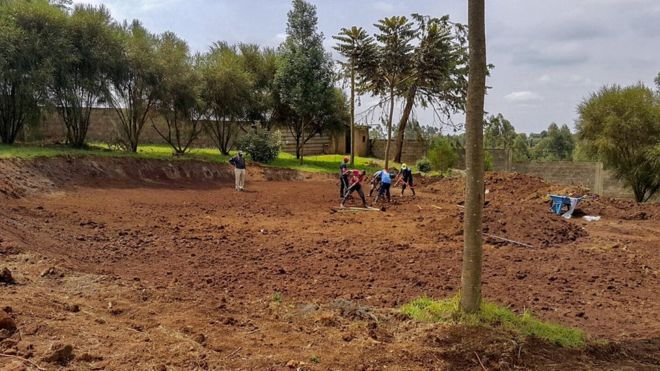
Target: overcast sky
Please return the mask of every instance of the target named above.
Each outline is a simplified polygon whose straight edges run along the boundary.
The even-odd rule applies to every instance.
[[[491,87],[486,102],[486,110],[491,113],[501,113],[510,120],[519,132],[539,132],[553,122],[574,126],[577,104],[591,92],[606,84],[631,84],[641,81],[650,86],[660,70],[660,0],[489,0],[486,4],[488,59],[495,67],[488,82]],[[188,42],[193,50],[204,51],[213,41],[252,42],[275,47],[283,40],[286,26],[286,15],[292,4],[287,0],[74,0],[78,3],[105,4],[117,20],[138,18],[153,32],[173,31]],[[333,43],[331,38],[341,27],[362,26],[373,32],[373,23],[382,17],[415,13],[437,16],[449,14],[452,20],[467,23],[467,0],[311,0],[317,7],[320,29],[326,36],[326,48],[330,51]],[[417,111],[421,124],[431,123],[433,114]],[[369,103],[365,98],[363,106]]]

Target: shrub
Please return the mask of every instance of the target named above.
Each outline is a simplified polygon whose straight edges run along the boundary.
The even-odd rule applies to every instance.
[[[281,135],[280,131],[270,132],[262,129],[258,129],[250,132],[238,140],[237,144],[237,148],[248,154],[252,160],[261,163],[271,163],[278,157],[281,144]]]
[[[431,163],[428,158],[423,158],[418,161],[417,160],[416,166],[419,171],[423,173],[427,173],[431,171],[432,167]]]
[[[487,171],[491,171],[494,169],[493,162],[493,157],[491,153],[487,151],[485,151],[484,156],[484,170]]]
[[[431,144],[428,153],[428,158],[434,170],[444,172],[456,165],[459,157],[455,149],[448,138],[444,137],[436,137]]]

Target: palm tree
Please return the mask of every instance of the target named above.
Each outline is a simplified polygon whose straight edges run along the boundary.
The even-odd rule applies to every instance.
[[[350,29],[342,28],[338,35],[332,37],[339,42],[334,48],[347,60],[341,64],[350,79],[350,112],[351,116],[350,127],[350,164],[354,166],[354,134],[355,112],[355,95],[357,75],[360,64],[367,63],[374,57],[374,44],[373,39],[363,28],[354,26]]]
[[[447,16],[440,18],[434,18],[413,13],[412,17],[415,22],[417,42],[415,46],[411,60],[410,74],[401,90],[405,103],[398,127],[394,157],[394,162],[401,162],[403,145],[406,128],[414,106],[418,104],[424,107],[431,107],[437,114],[448,118],[451,114],[465,110],[465,98],[467,91],[467,49],[465,37],[465,27],[460,24],[452,24]]]
[[[413,28],[413,23],[403,16],[394,16],[377,21],[375,26],[380,32],[375,36],[379,44],[377,50],[377,67],[371,70],[370,75],[366,78],[367,84],[367,89],[376,95],[386,96],[389,101],[389,112],[387,120],[387,139],[385,153],[385,169],[389,164],[389,157],[392,132],[392,124],[394,111],[395,99],[410,73],[413,48],[411,41],[416,36],[416,32]]]
[[[468,0],[469,76],[466,119],[466,182],[464,232],[464,248],[462,270],[461,311],[468,313],[474,313],[479,311],[481,302],[481,289],[482,247],[482,220],[484,196],[484,164],[483,131],[485,84],[487,71],[486,56],[485,23],[485,7],[484,0]]]

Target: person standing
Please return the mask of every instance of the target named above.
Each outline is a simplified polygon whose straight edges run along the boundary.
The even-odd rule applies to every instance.
[[[349,157],[344,157],[342,162],[339,167],[340,171],[339,176],[340,174],[340,199],[343,199],[346,194],[348,187],[349,175],[348,164],[350,160]]]
[[[246,165],[244,156],[242,151],[238,151],[237,155],[229,160],[229,163],[233,165],[235,169],[235,191],[244,191],[244,186],[246,175]]]
[[[402,181],[402,188],[401,195],[403,196],[405,190],[407,186],[409,186],[412,192],[414,198],[416,196],[413,177],[412,169],[407,166],[406,164],[402,164],[400,177],[401,176],[400,180]]]

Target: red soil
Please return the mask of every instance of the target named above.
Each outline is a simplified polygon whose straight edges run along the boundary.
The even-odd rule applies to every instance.
[[[485,298],[518,311],[528,309],[542,319],[584,329],[594,339],[609,339],[612,344],[572,352],[533,340],[513,341],[499,332],[411,322],[397,313],[397,306],[421,295],[444,297],[456,294],[459,286],[462,239],[462,179],[432,181],[418,188],[418,199],[396,197],[386,212],[331,212],[337,204],[335,181],[324,176],[306,176],[293,172],[251,168],[248,193],[234,193],[229,169],[209,164],[107,159],[66,161],[57,159],[30,162],[0,161],[0,243],[0,268],[10,268],[17,285],[0,286],[1,303],[20,330],[0,343],[0,352],[28,357],[41,365],[53,367],[52,352],[62,344],[72,344],[75,358],[61,362],[75,369],[171,368],[254,369],[297,367],[316,369],[423,368],[480,369],[475,352],[487,368],[651,368],[660,366],[660,302],[657,297],[660,238],[660,206],[597,199],[582,204],[581,213],[604,216],[600,222],[588,223],[578,218],[568,221],[549,213],[545,194],[562,189],[535,178],[519,175],[488,175],[484,232],[534,246],[529,248],[486,239],[483,282]],[[0,365],[16,366],[22,361],[0,357]]]

